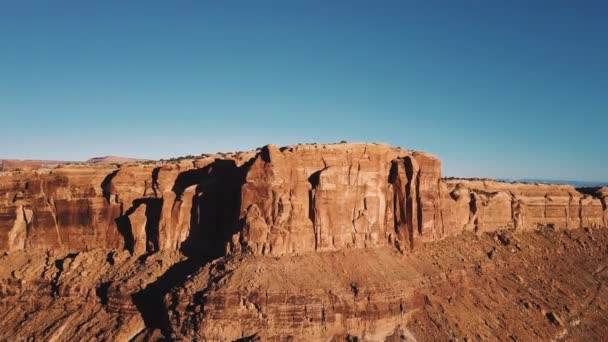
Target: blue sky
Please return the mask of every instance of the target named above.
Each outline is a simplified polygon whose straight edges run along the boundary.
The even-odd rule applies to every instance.
[[[602,1],[254,1],[0,1],[0,158],[83,160],[93,156],[114,155],[149,158],[249,149],[269,143],[280,145],[302,142],[366,141],[381,142],[430,152],[442,158],[445,176],[526,177],[608,181],[607,139],[608,111],[608,5]]]

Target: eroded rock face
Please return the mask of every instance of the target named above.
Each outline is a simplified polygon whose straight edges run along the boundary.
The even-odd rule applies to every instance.
[[[254,253],[279,255],[315,251],[326,251],[347,248],[358,248],[386,243],[394,234],[393,201],[394,191],[389,179],[391,161],[407,154],[408,152],[383,145],[367,144],[340,144],[336,145],[322,145],[294,146],[280,150],[274,146],[266,146],[253,162],[247,173],[245,183],[242,188],[241,218],[245,223],[240,238],[244,246]]]
[[[469,221],[463,228],[470,227],[476,231],[491,231],[499,229],[509,229],[532,230],[546,225],[558,229],[570,229],[587,227],[592,228],[606,227],[605,216],[607,208],[601,203],[605,202],[605,190],[599,189],[591,189],[585,193],[581,193],[571,186],[559,185],[508,183],[491,181],[449,180],[447,184],[447,191],[468,191],[471,196],[470,202]],[[456,212],[456,205],[448,200],[444,200],[451,212]],[[457,215],[462,223],[467,215],[466,211],[460,211]]]
[[[441,161],[426,153],[410,151],[379,144],[335,144],[329,145],[267,146],[256,152],[212,156],[170,163],[133,163],[115,167],[107,165],[69,165],[48,169],[0,173],[0,251],[58,249],[78,251],[96,248],[125,249],[137,255],[165,249],[182,250],[192,256],[211,257],[246,252],[256,254],[282,255],[394,244],[400,249],[414,247],[417,243],[437,240],[469,230],[479,232],[507,229],[532,230],[544,225],[559,228],[603,227],[607,225],[606,189],[588,189],[582,193],[569,186],[500,183],[493,181],[441,180]]]
[[[506,183],[491,181],[441,179],[441,161],[434,156],[379,144],[336,144],[278,147],[270,145],[256,151],[166,162],[112,165],[70,165],[25,171],[0,172],[0,252],[0,305],[7,312],[0,321],[0,339],[123,340],[193,339],[228,340],[243,338],[337,340],[360,338],[372,340],[398,339],[414,333],[425,338],[483,331],[483,339],[508,339],[503,329],[488,325],[468,329],[469,324],[479,324],[477,318],[462,326],[445,324],[461,319],[433,303],[436,295],[440,304],[457,300],[481,313],[496,302],[484,279],[519,253],[528,253],[510,267],[516,272],[536,264],[551,269],[551,263],[535,251],[551,248],[552,258],[564,266],[563,256],[575,256],[573,265],[584,265],[598,282],[607,273],[591,264],[589,254],[603,259],[606,233],[592,230],[559,231],[574,228],[596,228],[608,226],[608,188],[577,190],[569,186]],[[498,277],[499,281],[534,282],[537,268],[524,277]],[[580,269],[572,280],[567,269],[561,270],[564,283],[585,276]],[[520,337],[548,337],[553,330],[534,334],[519,330]],[[521,320],[545,316],[506,311]],[[538,233],[551,241],[544,243],[528,232],[543,227]],[[452,297],[455,290],[472,292],[471,297]],[[488,302],[478,303],[478,293],[487,293]],[[435,242],[436,249],[426,250],[421,244]],[[422,325],[413,324],[409,316],[418,316]],[[528,264],[529,257],[538,257],[538,263]],[[539,246],[525,248],[525,242]],[[546,291],[545,284],[534,291]]]
[[[242,165],[251,157],[247,153],[235,158],[217,156],[171,164],[146,165],[142,164],[125,165],[119,168],[106,166],[64,166],[48,170],[21,171],[0,173],[0,250],[57,250],[80,251],[97,248],[114,249],[125,249],[135,254],[187,247],[199,254],[217,256],[225,254],[225,246],[216,236],[227,242],[237,227],[242,179]]]
[[[0,210],[3,214],[0,218],[0,249],[7,250],[30,249],[61,249],[82,250],[104,246],[112,246],[112,241],[116,241],[117,230],[109,224],[113,208],[101,197],[102,191],[100,186],[108,169],[80,168],[58,168],[51,171],[36,171],[3,173],[0,177]]]
[[[326,145],[292,146],[281,150],[273,146],[266,146],[252,164],[248,171],[242,193],[241,218],[245,223],[239,239],[254,253],[280,255],[311,251],[326,251],[391,244],[413,247],[416,241],[431,241],[448,235],[442,218],[441,183],[441,163],[436,157],[420,152],[412,152],[375,144],[339,144]]]

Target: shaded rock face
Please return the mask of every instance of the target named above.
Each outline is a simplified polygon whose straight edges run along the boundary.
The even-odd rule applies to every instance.
[[[544,226],[559,228],[604,227],[608,222],[606,189],[589,189],[582,193],[569,186],[503,183],[491,181],[441,180],[441,161],[434,156],[378,144],[337,144],[333,145],[302,145],[279,148],[269,145],[259,151],[155,165],[126,164],[118,168],[95,165],[63,166],[55,169],[0,173],[0,251],[59,249],[77,251],[96,248],[123,249],[139,254],[168,249],[184,251],[188,255],[209,258],[244,252],[266,255],[283,255],[395,244],[400,249],[414,247],[417,243],[437,240],[468,230],[482,232],[505,228],[528,230]]]
[[[240,205],[240,189],[243,178],[241,160],[209,158],[182,164],[150,165],[127,165],[118,169],[114,168],[88,166],[67,166],[46,171],[16,172],[0,174],[0,250],[58,250],[81,251],[97,248],[110,249],[125,249],[134,254],[153,252],[163,249],[183,250],[189,254],[211,257],[224,255],[226,248],[222,240],[227,242],[238,226],[238,216]]]

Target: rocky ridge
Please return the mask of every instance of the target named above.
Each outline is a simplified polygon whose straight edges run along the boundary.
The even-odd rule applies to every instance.
[[[37,336],[44,338],[155,339],[199,336],[213,341],[257,336],[265,339],[305,336],[345,338],[349,335],[380,339],[394,335],[410,336],[406,325],[414,307],[420,307],[420,298],[412,295],[427,281],[418,270],[403,265],[402,253],[424,253],[421,244],[457,239],[462,235],[512,231],[523,233],[545,228],[561,230],[608,227],[608,188],[576,190],[572,186],[504,183],[493,181],[441,180],[441,161],[432,155],[379,144],[338,144],[328,145],[267,146],[257,151],[167,162],[114,165],[67,165],[54,168],[0,173],[0,250],[5,251],[6,266],[1,269],[0,296],[3,306],[19,301],[25,303],[3,318],[3,338]],[[8,323],[39,308],[62,308],[55,316],[27,319],[18,327]],[[308,288],[296,280],[303,274],[325,283]],[[333,267],[353,273],[349,276],[333,277]],[[370,264],[364,267],[354,261],[365,255]],[[93,316],[85,325],[78,312]],[[94,298],[95,305],[84,305],[82,298]],[[327,272],[325,277],[315,276],[315,272]],[[276,285],[279,278],[289,282]],[[33,293],[47,293],[39,298]],[[285,266],[295,262],[299,267]]]

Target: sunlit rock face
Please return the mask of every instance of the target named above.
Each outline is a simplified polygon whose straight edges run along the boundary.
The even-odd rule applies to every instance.
[[[532,230],[544,225],[559,228],[603,227],[607,225],[606,189],[589,189],[582,194],[571,186],[509,183],[479,180],[441,180],[441,160],[431,155],[379,144],[296,145],[281,148],[269,145],[257,151],[208,156],[204,158],[158,163],[133,162],[121,165],[69,165],[37,170],[4,172],[0,174],[0,249],[9,251],[42,249],[88,250],[93,248],[122,249],[138,254],[166,249],[181,250],[191,255],[213,257],[244,252],[265,255],[280,255],[394,244],[400,249],[413,248],[420,242],[434,241],[466,231],[484,232],[500,229]]]
[[[280,149],[274,146],[266,146],[253,162],[246,175],[246,181],[242,188],[241,219],[245,222],[240,239],[245,247],[257,254],[286,254],[311,251],[325,251],[346,248],[358,248],[385,243],[395,234],[393,213],[394,191],[389,179],[391,161],[408,152],[382,145],[355,144],[341,145],[323,145],[297,146]]]
[[[557,229],[592,228],[606,227],[605,189],[592,189],[587,193],[581,193],[571,186],[559,185],[508,183],[492,181],[451,180],[447,182],[447,191],[462,191],[466,189],[471,193],[470,208],[470,227],[479,231],[489,231],[506,228],[510,229],[533,230],[546,225]],[[454,207],[454,203],[448,202],[450,207]],[[466,216],[463,210],[461,215]]]
[[[577,288],[568,305],[587,305],[588,289],[607,273],[595,264],[605,262],[606,230],[570,229],[607,227],[608,188],[576,189],[570,186],[512,183],[483,180],[441,179],[441,161],[432,155],[379,144],[317,144],[279,147],[269,145],[255,151],[160,162],[66,165],[0,172],[0,300],[5,317],[0,323],[0,340],[256,340],[412,340],[415,332],[424,341],[462,329],[461,336],[479,335],[484,340],[505,340],[522,325],[517,323],[506,329],[478,322],[480,315],[494,315],[503,322],[533,321],[541,327],[546,317],[530,306],[515,310],[509,293],[531,293],[530,302],[538,300],[536,293],[557,294],[552,311],[565,307],[563,294]],[[519,339],[551,339],[559,332],[549,323],[542,331],[519,331]],[[603,333],[604,308],[580,323],[598,336]],[[554,292],[545,290],[559,285],[554,276],[567,286]],[[448,307],[466,307],[470,317]],[[446,315],[464,324],[447,324]],[[539,282],[539,271],[544,277],[551,284]],[[519,272],[501,272],[502,267]]]

